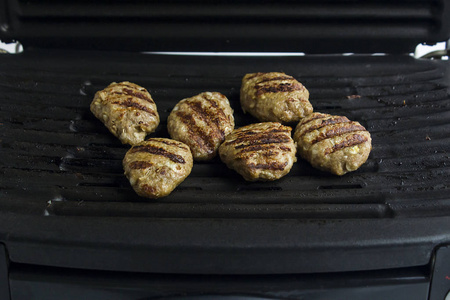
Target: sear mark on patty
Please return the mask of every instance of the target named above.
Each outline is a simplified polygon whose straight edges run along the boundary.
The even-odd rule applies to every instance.
[[[128,99],[121,101],[117,101],[111,102],[114,104],[127,107],[133,107],[146,112],[152,115],[156,115],[154,111],[152,109],[145,106],[136,102],[132,101],[132,98],[128,98]]]
[[[196,113],[196,116],[204,122],[208,128],[212,129],[212,136],[216,136],[220,138],[221,139],[223,139],[225,134],[224,133],[220,128],[220,120],[218,117],[216,112],[212,112],[204,108],[200,102],[194,101],[196,102],[188,102],[186,103],[190,109]],[[192,126],[197,126],[194,124],[189,124]],[[220,111],[223,116],[223,112],[221,109]],[[210,103],[215,103],[214,101],[210,101]]]
[[[328,119],[322,120],[322,122],[318,124],[309,127],[299,136],[303,136],[315,130],[322,128],[326,126],[331,125],[342,123],[349,123],[350,121],[347,117],[343,116],[336,116],[338,117],[333,117]],[[307,122],[304,124],[301,125],[303,126],[308,123],[310,122]]]
[[[175,154],[168,151],[162,148],[150,145],[142,145],[138,146],[134,146],[132,149],[128,150],[132,153],[141,152],[145,152],[149,153],[166,157],[172,161],[178,163],[185,164],[185,162],[184,158],[180,155]]]
[[[187,126],[190,138],[194,140],[196,144],[203,148],[206,148],[208,152],[212,153],[215,147],[214,142],[211,136],[206,134],[202,129],[195,124],[195,119],[192,115],[182,111],[177,111],[176,114],[179,118],[181,122],[182,122]]]
[[[140,92],[130,89],[124,88],[123,90],[124,94],[136,97],[143,100],[147,101],[151,103],[155,103],[154,102],[151,98],[148,97],[144,94]]]
[[[272,81],[287,80],[293,80],[295,79],[291,76],[287,75],[283,76],[279,76],[270,78],[264,78],[260,81],[255,84],[259,84]],[[252,78],[254,77],[249,77]]]
[[[130,169],[144,169],[149,168],[153,166],[153,163],[152,163],[148,161],[134,161],[129,164]]]
[[[368,139],[367,137],[359,134],[354,134],[350,136],[346,139],[346,140],[338,144],[337,144],[330,148],[327,148],[323,154],[328,155],[342,149],[349,147],[355,146],[363,143],[369,140]]]
[[[331,138],[342,135],[346,133],[348,133],[358,131],[364,131],[366,130],[362,125],[353,123],[346,123],[345,126],[339,127],[334,127],[324,133],[322,133],[315,138],[315,139],[311,141],[311,144],[314,144],[326,139]]]
[[[267,93],[291,92],[301,90],[305,87],[299,83],[294,83],[296,82],[292,83],[281,83],[277,85],[267,85],[258,86],[256,90],[256,95],[261,95]]]
[[[272,162],[264,164],[259,164],[251,163],[247,165],[251,168],[257,169],[272,170],[276,170],[283,171],[288,164],[287,162],[282,163],[276,162]]]

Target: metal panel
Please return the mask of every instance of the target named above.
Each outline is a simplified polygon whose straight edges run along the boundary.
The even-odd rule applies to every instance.
[[[450,36],[448,23],[449,1],[416,0],[412,1],[350,1],[346,0],[332,1],[267,1],[248,0],[244,1],[102,1],[79,1],[73,2],[1,0],[4,14],[0,15],[1,28],[0,39],[18,39],[25,47],[103,49],[143,51],[263,51],[321,53],[367,52],[412,53],[416,45],[423,42],[432,43],[446,41]]]
[[[424,269],[417,268],[367,272],[359,272],[301,275],[303,274],[273,275],[268,276],[260,275],[245,276],[227,275],[187,275],[165,274],[148,274],[113,272],[88,271],[84,270],[15,265],[11,269],[11,284],[12,296],[13,300],[44,299],[49,300],[56,299],[117,300],[134,299],[201,300],[251,300],[284,299],[345,300],[349,299],[356,300],[423,300],[427,299],[429,284],[429,278]]]

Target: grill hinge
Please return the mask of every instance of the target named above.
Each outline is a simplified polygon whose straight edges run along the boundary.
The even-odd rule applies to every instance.
[[[23,52],[23,47],[21,43],[17,41],[15,41],[11,43],[5,43],[0,40],[0,54],[15,54]]]
[[[450,294],[450,245],[438,247],[435,253],[433,263],[433,267],[431,277],[430,289],[429,300],[444,300],[450,299],[450,296],[447,295]]]
[[[9,265],[9,260],[8,258],[6,249],[4,245],[0,243],[0,299],[6,299],[6,300],[10,299],[9,278],[9,271],[8,273]]]
[[[416,47],[414,55],[415,58],[419,58],[424,59],[424,58],[433,59],[437,59],[448,60],[448,58],[450,54],[450,40],[449,40],[445,42],[435,43],[437,44],[431,46],[429,45],[425,45],[421,44]]]

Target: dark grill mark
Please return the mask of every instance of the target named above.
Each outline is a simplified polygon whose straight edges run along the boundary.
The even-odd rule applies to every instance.
[[[170,146],[174,146],[185,150],[188,150],[185,146],[178,142],[175,141],[171,142],[173,141],[160,140],[159,142]]]
[[[280,128],[275,128],[265,131],[259,131],[261,130],[252,131],[255,129],[251,129],[242,131],[235,133],[237,139],[226,142],[226,145],[233,144],[237,144],[253,139],[258,139],[277,133],[281,133],[281,135],[285,134],[290,136],[291,130],[289,127],[278,127]]]
[[[275,145],[271,145],[263,144],[260,145],[252,145],[245,148],[238,152],[236,155],[239,156],[248,152],[263,151],[269,151],[275,149],[282,148]],[[289,148],[286,149],[290,150]]]
[[[154,101],[146,95],[143,93],[136,91],[135,91],[131,89],[123,88],[124,94],[128,95],[133,96],[151,103],[154,103]]]
[[[143,105],[132,101],[132,99],[128,98],[128,99],[121,101],[115,101],[111,103],[126,107],[133,107],[146,112],[152,115],[156,116],[155,112],[150,108],[147,107]]]
[[[342,123],[347,123],[351,121],[348,118],[340,116],[336,116],[338,117],[333,117],[328,119],[322,120],[322,122],[318,124],[311,126],[304,131],[300,136],[303,136],[308,133],[318,129],[322,128],[326,126],[331,125]]]
[[[258,145],[273,144],[287,143],[290,142],[290,137],[283,136],[279,135],[278,136],[274,135],[270,135],[268,136],[266,135],[261,137],[253,139],[249,139],[245,140],[243,144],[235,146],[235,149],[239,149],[246,148],[250,146]]]
[[[130,151],[130,153],[142,152],[146,152],[149,153],[166,157],[172,161],[178,163],[184,164],[185,162],[184,158],[182,156],[169,152],[162,148],[157,147],[150,145],[143,145],[139,146],[134,146]]]
[[[218,104],[216,103],[217,102],[207,97],[208,96],[204,93],[203,92],[202,97],[203,99],[209,103],[212,107],[217,108],[218,108]]]
[[[114,84],[114,86],[124,86],[134,89],[138,88],[137,87],[137,85],[129,82],[128,83],[122,82]]]
[[[157,190],[156,189],[156,188],[147,184],[143,184],[141,187],[141,188],[147,195],[151,195],[155,194]]]
[[[337,151],[345,148],[350,147],[361,144],[367,141],[368,141],[368,137],[358,134],[353,134],[353,135],[349,137],[344,141],[340,143],[335,145],[331,148],[327,148],[325,151],[325,155],[328,155]]]
[[[130,169],[145,169],[149,168],[153,166],[153,163],[146,161],[134,161],[129,164]]]
[[[342,135],[343,134],[356,131],[365,131],[364,127],[358,124],[352,123],[348,124],[347,122],[346,126],[338,127],[334,127],[324,133],[322,133],[315,138],[310,144],[314,144],[326,139],[331,138]]]
[[[264,78],[260,81],[255,84],[259,84],[267,82],[283,80],[295,80],[292,76],[286,75],[282,76],[281,76],[269,78]]]
[[[316,114],[306,121],[302,121],[300,124],[300,126],[306,125],[307,124],[315,120],[322,118],[330,117],[330,115],[322,114],[318,113],[314,113]]]
[[[195,112],[197,117],[203,121],[206,125],[206,126],[212,130],[211,135],[213,137],[217,137],[222,140],[224,137],[224,132],[221,130],[220,125],[220,120],[216,112],[211,112],[206,109],[202,106],[200,102],[194,101],[189,101],[185,103],[191,110]],[[192,125],[195,126],[197,125]]]
[[[178,118],[179,116],[180,121],[186,125],[188,129],[189,137],[201,148],[206,149],[207,153],[211,153],[214,151],[215,147],[214,141],[199,127],[195,124],[195,120],[191,113],[189,114],[182,111],[177,111],[176,114]]]
[[[249,80],[259,76],[261,76],[265,74],[266,74],[268,73],[260,72],[256,72],[258,73],[254,73],[252,74],[247,76],[246,79]]]
[[[248,167],[252,169],[259,169],[272,170],[276,170],[283,171],[287,165],[289,163],[287,162],[282,163],[276,162],[269,162],[271,163],[261,164],[256,164],[254,163],[248,164]]]
[[[258,96],[267,93],[291,92],[293,91],[302,90],[303,86],[299,83],[297,82],[293,82],[295,83],[281,83],[276,85],[258,86],[256,90],[256,95]]]

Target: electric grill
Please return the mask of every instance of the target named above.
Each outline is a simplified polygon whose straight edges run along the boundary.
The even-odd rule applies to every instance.
[[[443,300],[450,289],[450,130],[449,61],[440,59],[418,59],[409,55],[418,43],[435,43],[449,39],[449,1],[241,1],[237,2],[215,1],[126,1],[67,2],[3,0],[0,17],[2,41],[17,39],[25,46],[22,54],[0,54],[0,139],[1,143],[0,224],[0,299],[409,299]],[[234,109],[237,127],[257,121],[240,110],[239,89],[244,73],[282,70],[307,86],[315,111],[344,115],[364,125],[372,133],[373,149],[367,162],[358,171],[339,177],[316,170],[300,158],[288,175],[279,181],[248,183],[218,160],[196,163],[191,174],[170,196],[155,201],[137,197],[124,176],[121,162],[129,146],[123,145],[88,111],[95,92],[116,81],[130,80],[148,89],[157,104],[162,122],[153,136],[167,137],[166,118],[177,101],[204,91],[219,91],[228,97]],[[251,51],[295,52],[299,55],[255,56]],[[243,56],[199,54],[192,51],[248,52]],[[177,55],[172,51],[189,51]]]

